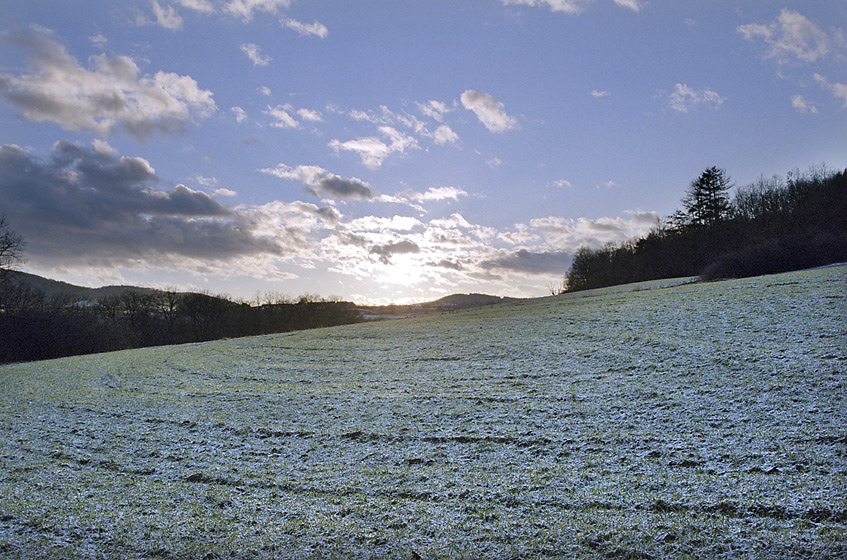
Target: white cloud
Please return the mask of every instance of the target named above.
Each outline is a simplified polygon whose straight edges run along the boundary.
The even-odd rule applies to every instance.
[[[257,92],[262,95],[267,96],[271,96],[272,93],[270,88],[266,86],[262,86],[258,88],[257,87]]]
[[[433,134],[434,141],[440,145],[449,144],[447,143],[453,144],[457,143],[459,138],[457,134],[447,125],[440,125]]]
[[[210,14],[215,13],[216,10],[211,0],[173,0],[178,4],[186,8],[205,14]]]
[[[295,119],[286,111],[291,109],[288,105],[284,106],[279,105],[275,107],[268,106],[267,110],[262,112],[274,118],[276,120],[269,125],[276,128],[296,128],[299,126],[299,122]]]
[[[643,235],[652,227],[656,225],[659,215],[655,212],[630,211],[625,212],[626,216],[613,217],[603,217],[596,219],[591,219],[582,217],[574,219],[555,216],[531,219],[526,231],[539,239],[543,239],[546,247],[559,247],[572,252],[582,245],[597,248],[611,242],[617,243]]]
[[[388,137],[390,145],[375,137],[364,137],[344,142],[334,139],[328,145],[337,152],[341,150],[357,153],[360,157],[363,164],[370,169],[376,169],[380,167],[387,156],[394,152],[405,153],[407,149],[417,148],[418,144],[414,137],[408,135],[390,126],[382,126],[377,129],[384,135]]]
[[[406,205],[423,214],[428,210],[421,205],[428,202],[434,202],[446,200],[457,200],[461,197],[468,196],[467,192],[461,189],[454,187],[446,186],[444,187],[432,187],[423,193],[410,191],[406,191],[393,195],[380,195],[376,200],[380,202],[399,204]]]
[[[815,104],[807,101],[803,95],[798,94],[791,97],[792,106],[797,112],[801,113],[805,113],[818,114],[818,110]]]
[[[469,195],[466,191],[455,187],[447,186],[441,187],[432,187],[423,193],[415,193],[411,195],[411,198],[419,202],[437,201],[451,199],[456,201],[460,197]]]
[[[816,23],[797,12],[787,9],[782,9],[781,13],[774,21],[763,24],[749,24],[740,26],[736,29],[750,42],[762,40],[768,48],[765,58],[774,58],[779,63],[785,63],[790,60],[795,59],[805,62],[814,62],[828,54],[831,50],[831,40],[825,31]]]
[[[237,195],[237,192],[230,189],[224,188],[219,188],[214,190],[213,194],[216,196],[231,197]]]
[[[9,40],[13,45],[34,51],[28,58],[30,73],[20,75],[0,74],[0,94],[23,111],[25,119],[39,122],[51,121],[68,130],[90,130],[100,135],[108,135],[121,128],[138,138],[147,138],[155,132],[163,134],[178,132],[195,118],[206,118],[217,110],[211,91],[201,89],[192,77],[159,71],[152,76],[142,76],[139,68],[129,57],[119,56],[110,59],[105,54],[90,57],[90,69],[83,68],[52,35],[47,29],[38,29],[11,34]]]
[[[596,98],[600,98],[608,96],[610,94],[608,91],[602,90],[591,90],[591,95]]]
[[[614,0],[616,5],[630,9],[636,12],[640,11],[644,5],[644,0]]]
[[[280,7],[288,8],[292,0],[228,0],[224,7],[224,11],[235,17],[240,17],[246,22],[252,21],[256,11],[272,14],[277,13]]]
[[[490,94],[472,90],[467,90],[461,96],[462,105],[467,109],[473,111],[489,131],[497,133],[504,132],[518,127],[518,121],[504,112],[504,104],[494,99]]]
[[[183,21],[181,17],[173,6],[162,7],[157,0],[152,0],[152,6],[153,12],[156,18],[156,23],[161,26],[168,29],[175,30],[181,29],[183,25]]]
[[[721,96],[716,92],[707,88],[696,90],[686,84],[678,83],[675,86],[674,91],[670,96],[670,106],[675,110],[682,112],[687,112],[696,106],[701,105],[708,105],[716,108],[722,105],[726,98]]]
[[[502,0],[504,5],[516,5],[539,6],[548,6],[552,11],[573,14],[578,14],[584,10],[584,6],[589,0]]]
[[[95,153],[108,156],[114,156],[118,155],[117,150],[106,141],[98,138],[93,140],[91,144],[93,149]],[[149,166],[149,163],[146,164]]]
[[[358,110],[352,110],[347,114],[353,119],[359,121],[364,121],[373,122],[371,115],[364,111]]]
[[[300,108],[296,113],[304,120],[312,122],[322,122],[322,116],[320,112],[304,108]]]
[[[346,113],[351,119],[362,122],[368,122],[375,125],[402,126],[413,129],[416,133],[425,130],[425,124],[416,118],[406,114],[399,114],[391,110],[386,105],[381,105],[378,111],[374,110],[365,111],[356,109],[350,111]]]
[[[268,56],[262,55],[260,48],[258,45],[251,43],[245,43],[240,46],[241,51],[245,53],[255,66],[267,66],[273,59]]]
[[[422,114],[435,120],[438,122],[443,122],[444,116],[454,109],[443,102],[432,100],[425,103],[417,103],[417,105]]]
[[[550,11],[572,14],[580,14],[591,0],[502,0],[503,5],[509,5],[544,6],[549,7]],[[616,5],[627,8],[636,12],[640,11],[645,5],[645,0],[613,0]]]
[[[418,146],[417,140],[413,137],[400,131],[393,127],[389,126],[382,126],[377,129],[391,141],[390,148],[392,152],[399,152],[403,153],[408,149],[417,148]]]
[[[837,83],[832,83],[827,80],[827,78],[820,74],[816,73],[814,75],[815,80],[819,82],[822,86],[829,90],[835,97],[844,100],[844,107],[847,107],[847,84]]]
[[[285,17],[280,20],[280,23],[285,27],[293,30],[303,36],[307,36],[311,35],[316,36],[322,39],[326,37],[329,33],[327,27],[316,21],[310,24],[300,22],[291,18]]]
[[[370,169],[376,169],[380,167],[383,161],[391,151],[390,147],[378,138],[374,137],[364,137],[342,142],[334,138],[328,145],[337,152],[341,150],[354,152],[359,154],[363,164]]]
[[[379,233],[393,235],[399,232],[410,232],[423,224],[414,217],[396,215],[389,217],[366,216],[354,219],[347,223],[348,229],[359,233]]]
[[[190,179],[194,182],[200,185],[208,187],[211,186],[216,186],[218,183],[218,179],[214,177],[206,177],[196,174]]]
[[[89,41],[95,46],[100,49],[104,49],[109,40],[105,36],[101,34],[97,34],[89,37]]]
[[[486,164],[491,168],[493,169],[498,167],[503,164],[503,162],[500,158],[496,157],[486,160]]]
[[[565,179],[560,179],[552,182],[551,184],[554,186],[562,188],[568,188],[572,187],[572,183],[569,181]]]
[[[248,117],[247,113],[239,106],[234,106],[230,110],[235,116],[237,122],[240,123],[247,119]]]
[[[211,0],[170,0],[173,2],[182,7],[208,15],[216,12],[216,9]]]

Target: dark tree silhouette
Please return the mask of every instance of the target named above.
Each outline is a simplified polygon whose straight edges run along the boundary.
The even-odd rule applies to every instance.
[[[687,213],[688,220],[691,225],[711,227],[727,217],[730,209],[730,204],[727,193],[731,185],[725,171],[713,166],[704,171],[696,180],[692,181],[682,201],[684,207]]]
[[[0,214],[0,310],[6,310],[10,304],[12,299],[19,299],[22,294],[16,293],[15,287],[10,284],[9,277],[9,271],[14,265],[23,261],[23,249],[25,245],[22,236],[13,231],[8,224],[4,216]]]
[[[684,208],[671,215],[664,225],[655,228],[638,240],[596,249],[581,246],[565,279],[566,292],[662,278],[698,276],[704,280],[781,272],[847,261],[847,170],[834,173],[818,167],[807,173],[790,172],[785,182],[776,177],[736,189],[733,201],[728,200],[729,179],[722,169],[712,166],[691,183],[682,201]]]
[[[4,271],[9,269],[15,264],[23,261],[23,249],[25,245],[22,236],[13,231],[8,224],[4,216],[0,215],[0,270]]]

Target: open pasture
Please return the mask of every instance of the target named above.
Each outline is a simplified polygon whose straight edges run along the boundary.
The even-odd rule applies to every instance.
[[[409,558],[847,558],[847,265],[758,278],[657,288],[662,283],[566,295],[438,316],[191,345],[154,348],[1,367],[0,378],[0,558]]]

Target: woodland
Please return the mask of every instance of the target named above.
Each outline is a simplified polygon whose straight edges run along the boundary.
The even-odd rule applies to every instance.
[[[658,279],[696,276],[701,280],[748,277],[809,268],[847,261],[847,170],[833,173],[822,166],[805,172],[793,171],[784,179],[777,176],[767,179],[763,177],[752,184],[733,189],[726,171],[716,167],[709,167],[689,185],[682,200],[682,208],[641,238],[598,248],[580,247],[562,284],[555,292],[576,291]]]

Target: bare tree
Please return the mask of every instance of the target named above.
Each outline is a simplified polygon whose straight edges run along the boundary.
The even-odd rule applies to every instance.
[[[22,236],[13,231],[9,226],[4,216],[0,215],[0,271],[4,272],[16,264],[24,261],[23,254],[23,250],[25,245]]]
[[[23,290],[13,286],[8,273],[14,265],[24,261],[23,252],[24,244],[22,236],[13,231],[9,226],[4,216],[0,214],[0,309],[7,311],[27,298],[22,297],[33,295],[31,290]]]

